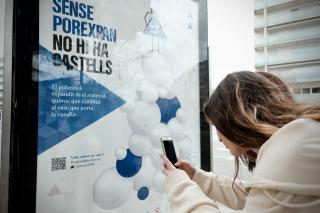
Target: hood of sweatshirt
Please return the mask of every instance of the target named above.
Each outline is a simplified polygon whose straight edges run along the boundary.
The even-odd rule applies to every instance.
[[[303,118],[291,122],[281,128],[269,138],[259,150],[257,158],[256,167],[250,180],[246,184],[247,191],[248,189],[256,187],[256,188],[276,190],[298,195],[315,196],[320,198],[320,122]]]

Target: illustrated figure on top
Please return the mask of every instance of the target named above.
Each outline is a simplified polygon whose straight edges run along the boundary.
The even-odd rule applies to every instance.
[[[164,34],[163,28],[160,22],[159,17],[155,11],[151,8],[150,9],[144,16],[145,24],[145,28],[143,32],[144,34],[152,36],[152,51],[154,50],[153,37],[157,37],[157,50],[159,53],[159,38],[165,39],[166,37],[165,32]]]

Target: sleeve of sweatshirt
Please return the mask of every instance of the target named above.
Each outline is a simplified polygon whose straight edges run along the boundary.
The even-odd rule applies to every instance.
[[[183,171],[177,169],[169,174],[165,180],[165,184],[166,190],[168,194],[168,200],[171,208],[171,212],[174,213],[200,212],[203,213],[220,213],[216,202],[211,199],[205,195],[197,184],[189,178],[187,174]]]
[[[206,172],[202,170],[197,169],[192,181],[196,182],[206,196],[223,204],[230,208],[235,209],[243,209],[248,193],[245,189],[243,184],[239,181],[235,181],[232,188],[233,179],[226,176],[213,174],[212,172]]]
[[[215,201],[206,196],[201,189],[195,182],[191,180],[185,172],[181,170],[176,170],[167,176],[165,183],[167,194],[168,192],[168,199],[172,213],[223,213],[219,209]],[[319,204],[311,206],[307,209],[303,208],[303,212],[317,212],[320,204],[317,199],[317,196],[312,198],[303,196],[296,196],[292,194],[273,190],[262,189],[256,188],[252,188],[249,193],[243,209],[236,212],[243,213],[281,213],[285,212],[296,213],[300,212],[301,208],[292,208],[292,206],[301,205],[300,203],[311,203],[318,202]],[[290,206],[284,206],[280,203],[291,203]],[[269,198],[273,196],[273,200]]]

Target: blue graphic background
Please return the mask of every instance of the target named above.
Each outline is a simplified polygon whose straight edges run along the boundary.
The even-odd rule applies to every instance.
[[[52,66],[52,53],[40,45],[39,60],[39,106],[38,129],[38,155],[55,145],[108,114],[125,103],[125,101],[111,91],[101,85],[97,82],[86,75],[82,71],[74,70],[66,70],[65,65],[57,66]],[[73,106],[93,106],[93,111],[76,111],[76,116],[68,117],[53,117],[51,114],[53,105],[52,100],[52,92],[60,92],[65,93],[69,91],[76,93],[77,91],[72,90],[57,90],[58,86],[81,87],[82,89],[78,91],[80,94],[96,94],[103,95],[103,98],[92,98],[80,97],[79,100],[90,99],[100,101],[100,104],[78,104]],[[67,97],[54,98],[62,100],[69,101],[79,98],[65,96]],[[71,104],[56,104],[56,106],[72,106]]]

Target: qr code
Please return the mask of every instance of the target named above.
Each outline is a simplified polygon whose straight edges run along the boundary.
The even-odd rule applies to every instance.
[[[58,158],[52,158],[51,161],[51,171],[61,170],[65,170],[66,168],[66,157],[62,157]]]

